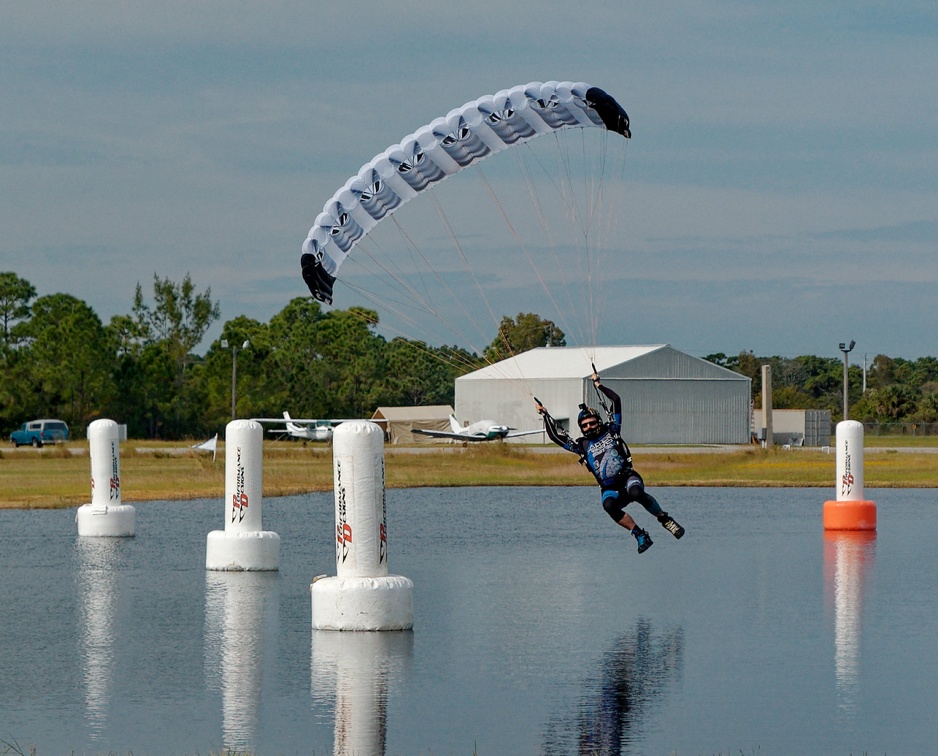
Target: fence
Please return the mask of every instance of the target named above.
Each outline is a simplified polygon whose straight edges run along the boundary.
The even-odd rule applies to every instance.
[[[934,436],[938,435],[938,423],[918,423],[896,422],[887,423],[867,422],[863,422],[866,435],[879,436]]]

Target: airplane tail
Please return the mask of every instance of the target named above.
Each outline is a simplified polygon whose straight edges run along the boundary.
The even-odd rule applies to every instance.
[[[286,426],[289,432],[294,433],[302,433],[303,429],[295,423],[291,422],[292,419],[288,411],[283,411],[283,415],[286,422]]]
[[[459,433],[463,431],[463,429],[460,425],[454,414],[451,414],[449,420],[450,418],[451,429],[453,433]]]

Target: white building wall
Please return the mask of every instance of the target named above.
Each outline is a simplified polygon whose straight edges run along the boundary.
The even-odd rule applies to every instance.
[[[749,442],[749,383],[701,379],[631,379],[604,381],[622,398],[623,414],[623,436],[627,442],[649,444],[741,444]]]
[[[522,382],[510,380],[483,379],[479,380],[457,380],[455,402],[456,416],[460,423],[489,419],[518,430],[530,430],[543,428],[542,418],[536,413],[533,398],[527,394],[530,392],[544,404],[559,421],[570,417],[570,407],[576,408],[582,400],[582,379],[539,380]],[[520,438],[519,442],[532,443],[547,442],[546,437],[529,436]],[[572,416],[575,422],[576,414],[575,410]]]

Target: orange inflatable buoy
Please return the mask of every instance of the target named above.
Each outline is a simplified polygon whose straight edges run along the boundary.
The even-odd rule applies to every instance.
[[[876,504],[864,498],[864,429],[862,424],[856,421],[847,420],[836,424],[836,500],[825,502],[823,510],[824,530],[875,531],[877,524]]]
[[[877,523],[877,510],[874,502],[865,500],[854,500],[850,501],[826,501],[823,508],[823,525],[825,530],[875,531]]]

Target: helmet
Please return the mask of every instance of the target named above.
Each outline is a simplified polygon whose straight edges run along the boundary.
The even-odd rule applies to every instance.
[[[581,403],[577,421],[578,425],[586,438],[594,438],[598,436],[600,432],[601,418],[598,412],[593,408],[589,407]],[[583,430],[582,426],[585,420],[590,418],[595,419],[598,424],[588,431]]]

